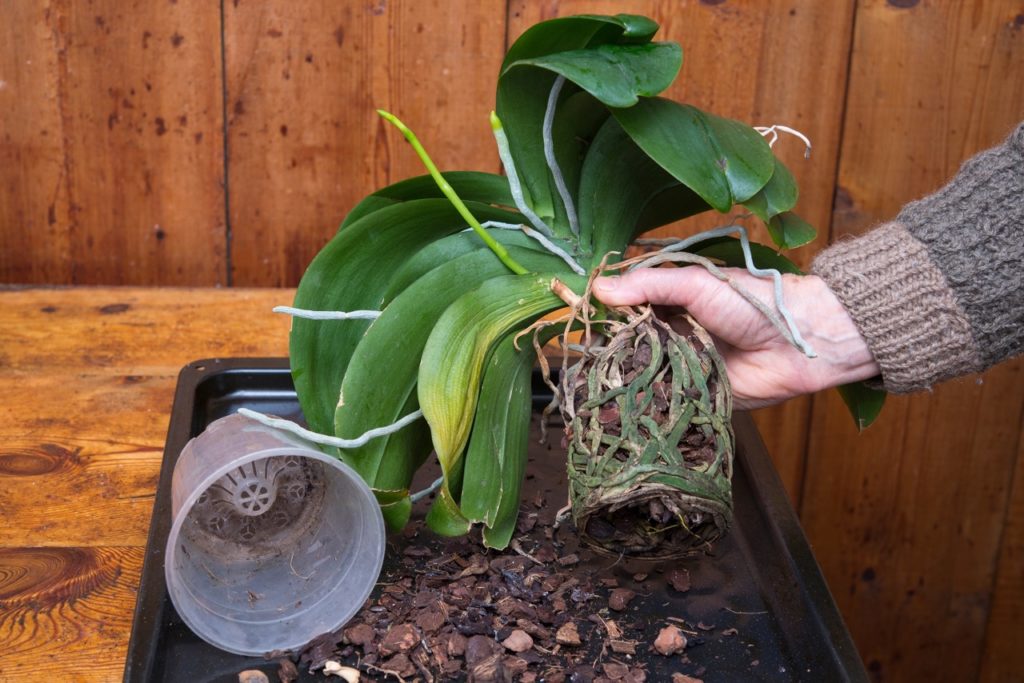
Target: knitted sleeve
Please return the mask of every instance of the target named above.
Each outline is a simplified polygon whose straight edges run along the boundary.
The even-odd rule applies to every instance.
[[[893,222],[887,223],[858,238],[840,241],[818,255],[811,270],[826,282],[850,314],[880,366],[885,389],[899,394],[929,387],[945,379],[984,369],[1024,351],[1024,123],[1002,145],[981,153],[965,163],[952,181],[936,193],[906,205]]]

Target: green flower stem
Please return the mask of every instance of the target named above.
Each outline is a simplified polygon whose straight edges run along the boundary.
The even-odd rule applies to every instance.
[[[486,231],[472,214],[454,190],[441,174],[416,136],[405,124],[392,114],[386,111],[378,109],[377,113],[397,128],[411,145],[430,174],[437,184],[439,188],[469,225],[493,252],[513,273],[522,275],[530,272],[512,258],[503,245],[498,242]]]

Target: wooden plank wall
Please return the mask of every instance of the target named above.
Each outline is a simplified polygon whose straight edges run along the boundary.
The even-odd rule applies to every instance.
[[[796,254],[804,265],[828,240],[859,233],[894,215],[904,203],[939,187],[973,153],[1000,141],[1024,114],[1024,6],[1018,1],[918,0],[747,0],[544,0],[311,1],[299,5],[282,1],[0,1],[0,283],[291,286],[349,208],[372,189],[420,172],[418,162],[372,111],[383,106],[414,126],[443,168],[499,169],[487,122],[495,75],[507,43],[537,20],[579,12],[639,12],[659,19],[664,37],[683,43],[687,60],[670,95],[754,124],[786,123],[807,132],[816,146],[808,162],[796,141],[784,140],[778,149],[801,183],[801,212],[820,227],[824,239]],[[1024,384],[1019,361],[923,395],[892,400],[879,424],[858,437],[835,394],[807,398],[758,413],[757,419],[862,654],[876,680],[1024,680],[1019,644],[1024,635]],[[709,225],[699,221],[662,232],[681,234]]]

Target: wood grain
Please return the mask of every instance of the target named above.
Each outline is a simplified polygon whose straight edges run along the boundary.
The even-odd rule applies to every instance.
[[[990,612],[986,629],[986,638],[979,680],[985,683],[1024,683],[1024,667],[1021,663],[1020,640],[1024,630],[1024,536],[1024,430],[1021,435],[1018,440],[1017,456],[1010,503],[1007,509]]]
[[[158,375],[174,378],[183,365],[195,359],[222,356],[287,356],[288,317],[270,312],[274,306],[291,302],[294,290],[233,289],[228,297],[213,289],[79,288],[67,290],[42,288],[4,293],[5,298],[18,304],[0,308],[0,328],[5,342],[0,348],[0,370],[24,374],[42,370],[51,373],[72,371],[85,374]]]
[[[7,521],[0,533],[0,545],[99,545],[130,542],[144,545],[177,373],[183,365],[195,359],[219,356],[282,356],[287,352],[288,319],[268,312],[272,305],[289,299],[292,291],[103,289],[38,289],[1,293],[0,326],[5,343],[0,348],[0,482],[0,512]],[[92,515],[74,514],[85,504]]]
[[[6,439],[0,449],[0,513],[6,521],[0,530],[0,547],[81,545],[86,546],[102,546],[116,544],[145,545],[163,451],[162,444],[151,446],[86,437],[82,439]]]
[[[37,289],[2,293],[6,305],[0,308],[0,328],[5,342],[0,348],[0,513],[6,521],[0,532],[0,547],[135,544],[144,546],[177,374],[188,361],[219,356],[281,356],[287,353],[288,318],[269,312],[273,305],[290,300],[291,290],[162,290],[98,288],[94,289]]]
[[[680,75],[664,96],[755,125],[785,124],[803,130],[816,145],[809,161],[804,159],[804,145],[794,138],[782,138],[775,151],[792,170],[802,191],[798,211],[820,229],[819,242],[789,255],[805,267],[816,250],[827,242],[838,152],[853,10],[853,2],[780,1],[760,3],[669,2],[653,0],[586,2],[574,0],[541,3],[515,1],[510,3],[509,41],[513,40],[531,25],[545,19],[578,13],[639,13],[656,19],[662,26],[656,39],[677,41],[684,49],[684,62]],[[780,406],[759,410],[753,415],[793,502],[798,504],[802,483],[811,398],[802,398]],[[725,217],[712,213],[659,229],[653,236],[685,236],[728,222]],[[753,239],[768,243],[768,236],[761,226],[747,220]]]
[[[0,649],[4,653],[0,661],[0,682],[51,680],[56,681],[112,681],[121,679],[130,632],[131,620],[144,553],[140,547],[81,548],[77,547],[4,549],[0,546]]]
[[[348,1],[306,3],[298,13],[290,1],[225,3],[225,38],[228,109],[228,161],[231,210],[233,283],[241,285],[295,286],[314,255],[333,234],[349,209],[367,194],[388,184],[426,171],[406,144],[375,112],[379,107],[393,112],[415,130],[441,169],[497,170],[497,156],[487,117],[494,104],[494,82],[504,51],[504,3],[497,0],[476,1],[396,3]]]
[[[268,312],[273,305],[292,299],[292,290],[218,290],[90,288],[52,289],[0,290],[0,518],[0,664],[0,681],[47,680],[118,680],[122,672],[177,373],[188,361],[219,356],[280,356],[286,354],[288,319]]]
[[[0,6],[4,21],[0,23],[0,108],[4,113],[0,120],[0,227],[0,282],[70,282],[72,277],[71,240],[68,223],[69,207],[67,186],[63,181],[64,164],[61,114],[56,100],[58,66],[57,37],[51,13],[37,3],[5,1]]]
[[[1023,364],[1019,359],[981,375],[938,387],[933,393],[892,399],[878,424],[860,436],[852,432],[839,400],[834,395],[815,402],[802,517],[823,569],[870,671],[877,680],[975,680],[981,661],[1004,523],[1020,524],[1007,516],[1024,402]],[[904,203],[939,188],[969,155],[999,142],[1024,115],[1024,46],[1019,3],[893,3],[859,2],[834,220],[834,238],[860,233],[875,223],[891,218]],[[1021,559],[1010,551],[999,574],[1021,576]],[[1001,665],[1020,672],[1020,659]]]
[[[13,163],[0,163],[0,186],[5,187],[0,223],[14,227],[0,231],[0,254],[0,281],[90,284],[223,284],[225,272],[219,25],[217,5],[195,0],[161,4],[99,0],[87,4],[58,1],[45,6],[12,2],[18,22],[4,22],[16,39],[0,42],[1,63],[19,76],[0,90],[0,103],[13,130],[5,133],[4,157],[13,157]],[[22,61],[31,69],[23,76]]]

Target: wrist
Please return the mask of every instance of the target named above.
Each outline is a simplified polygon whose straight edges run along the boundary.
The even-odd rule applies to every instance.
[[[786,284],[796,290],[795,295],[788,298],[796,326],[817,354],[819,358],[811,360],[812,366],[817,365],[814,378],[819,385],[816,389],[822,389],[878,376],[880,368],[862,334],[845,308],[823,279],[815,275],[801,276],[785,276]]]

